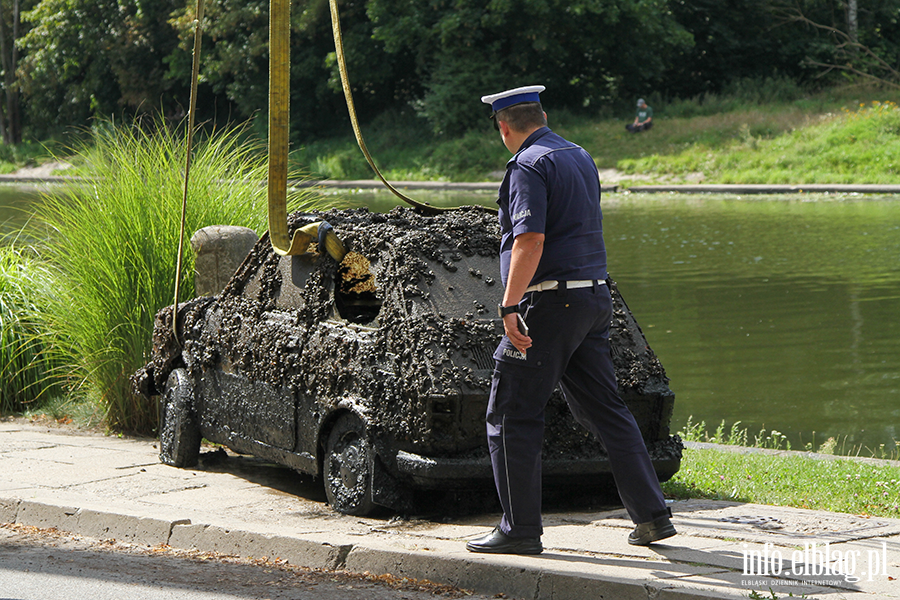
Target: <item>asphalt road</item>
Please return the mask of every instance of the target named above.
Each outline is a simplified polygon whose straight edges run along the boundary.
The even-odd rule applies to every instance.
[[[388,576],[376,577],[341,572],[308,570],[266,559],[245,559],[201,552],[177,550],[165,546],[147,547],[107,540],[98,540],[49,530],[17,525],[1,525],[0,530],[0,600],[358,600],[434,600],[438,598],[468,598],[486,600],[487,596],[475,595],[449,586],[400,579]]]

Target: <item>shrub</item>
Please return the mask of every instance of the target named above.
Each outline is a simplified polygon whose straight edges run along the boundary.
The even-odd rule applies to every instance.
[[[186,147],[178,135],[159,123],[115,127],[109,122],[94,128],[93,139],[78,151],[83,174],[89,177],[89,184],[70,184],[45,198],[37,218],[53,232],[42,253],[62,284],[47,303],[47,327],[63,341],[63,358],[78,384],[74,392],[104,409],[107,425],[110,429],[149,433],[156,424],[156,412],[149,402],[131,392],[129,378],[144,362],[150,348],[153,321],[157,310],[173,303]],[[266,162],[261,144],[242,141],[241,130],[220,130],[197,144],[192,161],[185,238],[201,227],[216,224],[244,225],[260,231],[264,227]],[[193,296],[193,256],[186,241],[180,288],[182,301]],[[302,200],[311,201],[310,192],[302,192]]]
[[[13,244],[0,247],[0,413],[18,412],[32,407],[50,392],[49,375],[54,363],[50,357],[48,339],[42,335],[39,324],[40,308],[37,299],[42,295],[41,289],[48,284],[49,272],[33,257]]]
[[[443,142],[438,145],[427,161],[433,173],[443,173],[469,180],[484,180],[486,167],[493,166],[494,171],[504,171],[506,162],[510,156],[497,135],[492,130],[490,134],[478,131],[469,131],[464,136]]]

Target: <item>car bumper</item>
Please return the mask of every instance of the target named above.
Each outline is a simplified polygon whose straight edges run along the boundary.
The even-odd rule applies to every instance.
[[[399,473],[419,487],[428,488],[464,487],[493,482],[493,476],[491,464],[487,456],[472,458],[440,458],[428,457],[399,450],[396,457],[396,466]],[[558,478],[570,482],[575,476],[581,485],[609,485],[612,475],[610,463],[606,457],[581,459],[545,459],[541,462],[544,481],[552,481]],[[652,462],[660,480],[665,481],[672,477],[680,467],[681,457],[680,452],[675,456],[653,458]]]

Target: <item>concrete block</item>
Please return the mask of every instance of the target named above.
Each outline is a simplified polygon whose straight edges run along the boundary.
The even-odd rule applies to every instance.
[[[83,509],[78,512],[77,533],[87,536],[102,539],[112,538],[124,542],[153,546],[168,543],[170,533],[174,524],[190,524],[189,520],[172,522],[167,520],[102,512],[88,509]]]
[[[0,523],[15,523],[18,507],[21,501],[19,499],[11,498],[0,498]]]
[[[29,501],[22,501],[19,505],[16,517],[16,523],[41,528],[55,528],[62,531],[76,531],[78,516],[78,509],[74,507],[58,506],[45,504]]]
[[[648,589],[657,590],[646,597],[655,600],[746,600],[749,596],[749,591],[736,588],[728,590],[718,589],[705,589],[687,586],[681,587],[669,586],[671,587],[660,587],[659,582],[656,582]],[[760,595],[760,597],[766,598],[771,596]],[[842,596],[842,600],[849,600]],[[783,596],[777,596],[779,599]]]
[[[267,556],[287,560],[289,563],[307,568],[320,569],[338,569],[352,548],[348,545],[339,545],[323,544],[306,540],[280,536],[272,536],[267,543]]]
[[[308,568],[333,569],[340,568],[351,546],[334,545],[284,536],[274,536],[242,531],[230,530],[216,526],[202,525],[176,525],[173,529],[168,544],[175,548],[209,551],[245,557],[256,557],[281,558],[292,564]]]
[[[622,600],[646,600],[648,595],[645,589],[636,581],[625,584],[608,580],[597,580],[578,575],[570,575],[558,573],[544,572],[540,576],[538,592],[534,600],[548,600],[579,599],[605,600],[609,599]]]
[[[191,238],[191,244],[195,254],[195,291],[198,296],[215,295],[221,292],[225,285],[243,261],[258,239],[257,234],[250,228],[224,225],[213,225],[198,230]]]
[[[407,553],[381,549],[354,547],[347,557],[344,568],[352,572],[369,572],[377,575],[390,574],[399,577],[408,577],[453,585],[485,594],[505,593],[508,597],[523,598],[534,598],[537,590],[540,571],[526,567],[473,561],[425,551]]]

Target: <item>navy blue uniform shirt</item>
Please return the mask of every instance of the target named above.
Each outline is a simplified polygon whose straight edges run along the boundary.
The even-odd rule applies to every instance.
[[[523,143],[516,155],[508,162],[505,177],[499,191],[499,219],[501,227],[501,274],[503,285],[507,282],[512,247],[515,236],[528,232],[544,233],[545,238],[542,256],[531,284],[550,280],[563,281],[607,279],[606,252],[602,234],[599,175],[593,160],[585,150],[544,127],[532,133]]]

